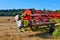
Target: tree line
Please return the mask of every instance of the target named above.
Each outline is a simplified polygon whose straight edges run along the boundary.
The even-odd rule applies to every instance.
[[[5,10],[0,10],[0,16],[14,16],[18,14],[19,15],[21,15],[24,11],[26,9],[8,9],[10,10],[7,9]],[[35,9],[29,9],[33,12],[34,12]],[[60,10],[56,10],[56,12],[60,12]],[[49,10],[47,11],[51,11],[53,10]],[[45,9],[44,8],[44,10],[45,10]]]

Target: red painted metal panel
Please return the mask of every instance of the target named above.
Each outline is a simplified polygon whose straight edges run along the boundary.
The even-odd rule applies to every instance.
[[[31,15],[32,14],[30,10],[28,9],[27,8],[24,12],[24,14]]]

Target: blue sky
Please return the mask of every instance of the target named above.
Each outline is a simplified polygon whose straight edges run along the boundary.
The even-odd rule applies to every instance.
[[[54,10],[60,9],[60,0],[0,0],[0,9],[25,9],[30,8],[41,9],[45,9],[43,8],[47,9]]]

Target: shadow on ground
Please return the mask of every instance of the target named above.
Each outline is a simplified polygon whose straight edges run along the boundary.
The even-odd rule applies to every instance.
[[[35,37],[33,36],[37,37],[47,39],[54,38],[51,36],[53,35],[47,32],[42,32],[44,33],[37,33],[33,35],[29,35],[29,37]]]

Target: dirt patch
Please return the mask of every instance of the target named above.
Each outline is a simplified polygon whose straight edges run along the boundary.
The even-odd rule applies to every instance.
[[[52,35],[49,35],[49,33],[46,33],[39,31],[38,32],[28,31],[21,33],[17,27],[15,22],[14,17],[0,17],[0,40],[49,40],[51,39],[47,37]],[[45,37],[46,35],[46,39]]]

